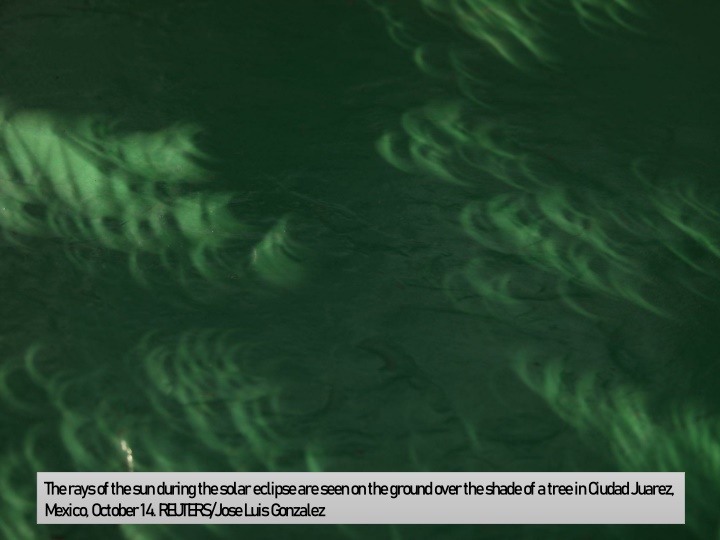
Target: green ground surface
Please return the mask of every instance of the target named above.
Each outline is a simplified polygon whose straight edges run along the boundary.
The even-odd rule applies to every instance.
[[[328,0],[96,2],[0,1],[0,404],[0,535],[10,539],[303,538],[717,538],[718,286],[718,147],[717,2],[548,2],[469,0],[463,3]],[[36,471],[127,471],[129,446],[135,471],[486,471],[687,470],[687,527],[244,527],[35,526]],[[644,30],[642,35],[622,27],[623,20]]]

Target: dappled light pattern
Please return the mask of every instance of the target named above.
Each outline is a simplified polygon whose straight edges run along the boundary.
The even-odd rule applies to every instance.
[[[378,142],[378,149],[383,157],[405,172],[429,175],[461,185],[467,185],[472,182],[472,174],[487,173],[514,187],[519,187],[520,179],[529,175],[525,156],[517,149],[507,144],[503,122],[496,117],[479,116],[469,107],[461,102],[448,100],[431,104],[417,111],[406,113],[402,120],[403,134],[408,140],[406,151],[401,144],[402,138],[399,134],[391,133],[384,135]]]
[[[496,53],[516,67],[524,67],[529,61],[536,60],[549,65],[554,61],[553,55],[546,46],[547,35],[542,22],[541,11],[547,9],[547,2],[533,2],[525,0],[506,2],[499,0],[460,0],[445,2],[441,0],[422,0],[423,5],[434,13],[452,18],[459,24],[460,28],[472,37],[485,43]]]
[[[193,330],[172,333],[150,332],[126,355],[109,366],[91,357],[76,359],[82,370],[62,366],[63,359],[50,344],[33,346],[22,355],[5,359],[0,369],[0,404],[13,414],[0,417],[0,431],[23,426],[24,436],[4,443],[0,476],[2,511],[0,528],[8,537],[26,540],[37,538],[35,529],[28,526],[35,514],[33,486],[24,480],[36,470],[75,471],[326,471],[354,469],[367,470],[436,470],[446,462],[446,447],[455,455],[448,470],[472,470],[487,465],[484,445],[474,442],[473,422],[461,422],[449,396],[406,353],[384,339],[369,339],[331,358],[298,362],[296,349],[284,350],[250,339],[242,329]],[[124,525],[119,528],[123,538],[197,538],[197,529],[158,526]],[[374,356],[383,369],[357,365],[355,354]],[[233,537],[231,532],[202,527],[208,537]],[[341,530],[328,525],[319,536],[335,539]],[[342,365],[345,361],[356,364],[352,372]],[[341,370],[347,374],[339,378],[334,371]]]
[[[289,446],[292,441],[274,428],[278,421],[273,404],[280,391],[280,381],[262,373],[250,346],[238,331],[195,331],[175,336],[148,335],[123,362],[111,368],[84,358],[84,371],[64,369],[51,347],[36,345],[19,358],[5,358],[0,373],[0,401],[13,415],[4,415],[0,425],[4,432],[12,422],[27,422],[26,436],[20,440],[6,441],[0,473],[4,511],[0,517],[0,528],[8,538],[28,539],[37,538],[35,530],[25,527],[34,512],[31,484],[23,479],[37,470],[103,471],[125,471],[274,470],[281,467],[280,456],[294,455],[302,463],[303,445],[293,454]],[[92,389],[113,388],[100,399]],[[127,526],[127,537],[132,539],[135,526]],[[19,386],[27,389],[20,395],[13,389]],[[299,465],[290,461],[291,468]]]
[[[158,416],[158,421],[177,430],[181,435],[199,441],[210,450],[221,454],[232,461],[232,470],[247,470],[249,466],[271,470],[277,465],[275,456],[283,450],[279,434],[273,433],[268,416],[272,412],[270,406],[278,389],[248,368],[251,347],[244,343],[240,332],[214,332],[210,331],[185,334],[165,345],[152,344],[158,339],[150,335],[140,347],[138,353],[144,368],[144,375],[149,383],[145,392]],[[151,462],[139,464],[146,470],[154,470],[165,460],[171,461],[171,456],[162,456],[151,450],[146,456]]]
[[[720,500],[720,487],[717,480],[720,469],[720,426],[716,415],[706,413],[700,405],[675,405],[669,410],[658,411],[649,405],[649,397],[633,388],[616,387],[610,394],[598,391],[601,381],[596,375],[586,375],[569,385],[567,376],[572,367],[559,361],[548,362],[546,368],[539,371],[532,366],[532,354],[517,355],[515,364],[519,376],[545,400],[562,419],[581,433],[599,453],[607,452],[621,470],[631,472],[686,472],[686,522],[692,533],[689,537],[701,539],[720,537],[720,521],[715,510]]]
[[[387,161],[404,172],[443,180],[480,193],[482,198],[467,206],[459,218],[464,229],[483,249],[460,276],[492,305],[487,307],[500,314],[502,307],[529,300],[534,294],[525,286],[517,287],[516,267],[525,275],[528,264],[542,274],[534,282],[543,284],[534,299],[561,299],[578,313],[593,317],[592,309],[580,299],[589,292],[627,301],[657,315],[671,315],[655,301],[657,290],[665,286],[660,274],[667,276],[671,267],[681,275],[687,267],[707,273],[719,253],[714,238],[720,230],[715,196],[700,199],[692,177],[665,178],[657,173],[656,156],[638,156],[624,164],[623,178],[593,178],[569,168],[565,155],[559,159],[548,156],[538,141],[542,136],[504,103],[504,97],[492,88],[492,78],[482,77],[482,64],[469,62],[475,52],[466,45],[449,51],[441,66],[429,66],[422,54],[414,56],[418,67],[426,73],[449,72],[447,96],[403,115],[400,131],[385,134],[378,142],[378,151]],[[500,49],[507,65],[524,73],[528,65],[520,62],[513,51],[497,45],[496,30],[510,36],[529,53],[536,68],[551,62],[543,47],[554,43],[547,35],[530,30],[553,19],[539,15],[551,7],[563,10],[560,2],[549,3],[472,1],[437,2],[427,1],[425,7],[450,14],[478,41]],[[574,11],[583,22],[597,26],[625,28],[623,14],[640,14],[642,10],[629,1],[577,1],[563,7]],[[663,261],[664,272],[651,274],[649,267]],[[552,92],[543,78],[539,91]]]
[[[703,246],[716,257],[718,252],[711,239],[720,222],[712,200],[700,200],[691,181],[661,182],[644,175],[642,163],[628,164],[626,188],[622,190],[610,186],[567,183],[567,172],[557,165],[498,141],[493,132],[503,132],[492,120],[472,126],[472,113],[464,114],[462,105],[445,103],[431,106],[405,116],[403,126],[409,142],[407,155],[394,148],[397,135],[385,135],[379,142],[379,150],[392,164],[409,173],[427,175],[469,187],[477,183],[480,189],[492,193],[493,188],[482,186],[484,181],[500,191],[466,207],[460,217],[463,227],[486,251],[468,267],[467,278],[493,302],[510,303],[514,300],[509,285],[513,275],[497,272],[502,265],[530,264],[557,281],[552,291],[569,301],[568,289],[579,286],[626,300],[659,314],[662,310],[642,294],[643,286],[649,279],[645,263],[640,257],[652,252],[658,257],[666,253],[695,268],[702,264],[692,253],[692,245]]]
[[[379,152],[391,163],[405,172],[430,176],[482,191],[486,197],[466,207],[460,217],[463,227],[484,249],[484,255],[468,266],[467,277],[490,301],[513,303],[513,294],[508,287],[513,275],[497,271],[504,265],[530,264],[556,280],[553,292],[569,301],[568,290],[578,286],[625,300],[658,314],[663,312],[647,294],[647,283],[655,279],[648,274],[647,261],[664,259],[681,273],[686,266],[706,273],[711,272],[707,256],[718,257],[716,236],[720,229],[716,198],[712,194],[701,199],[693,178],[662,179],[646,172],[653,167],[643,158],[627,164],[625,182],[618,181],[618,187],[584,178],[573,179],[562,165],[528,151],[503,134],[503,126],[491,117],[487,122],[459,102],[433,104],[406,115],[402,121],[408,149],[403,150],[399,134],[386,134],[378,143]],[[575,302],[571,302],[575,309],[585,311]]]
[[[467,267],[466,277],[481,291],[502,304],[524,299],[514,294],[511,287],[512,273],[497,274],[497,260],[530,264],[547,276],[556,279],[555,292],[579,312],[586,312],[572,298],[573,292],[590,291],[630,302],[658,315],[671,316],[662,306],[655,305],[651,293],[654,288],[664,286],[659,273],[650,274],[648,261],[662,260],[680,274],[691,269],[709,273],[711,263],[707,256],[718,258],[713,239],[720,230],[720,219],[711,200],[700,201],[694,195],[692,185],[678,182],[677,187],[643,184],[650,196],[639,205],[628,205],[629,196],[616,196],[611,205],[608,198],[587,188],[543,190],[524,194],[505,193],[466,208],[460,217],[464,228],[477,242],[495,256],[478,258]],[[693,288],[689,280],[686,287]]]
[[[472,200],[458,214],[458,222],[477,247],[464,268],[448,272],[444,288],[459,308],[482,317],[481,330],[495,335],[518,374],[575,432],[582,434],[608,470],[645,471],[687,471],[687,532],[653,531],[648,538],[719,538],[717,513],[720,454],[716,390],[717,354],[717,341],[697,329],[716,321],[720,224],[719,199],[706,165],[683,157],[675,142],[674,127],[666,127],[662,143],[623,146],[610,129],[602,132],[603,150],[591,146],[596,126],[608,121],[602,115],[614,114],[619,134],[621,109],[609,107],[573,120],[567,133],[549,131],[555,118],[544,111],[551,109],[560,122],[578,112],[573,100],[589,100],[592,93],[571,71],[591,72],[579,56],[555,39],[571,21],[582,26],[593,45],[579,46],[583,33],[574,32],[575,44],[583,52],[627,35],[642,41],[652,8],[633,1],[586,0],[558,2],[467,0],[450,1],[418,0],[440,21],[462,30],[469,39],[452,38],[451,46],[438,47],[436,34],[425,45],[417,35],[410,47],[417,67],[441,86],[446,94],[403,114],[399,128],[380,137],[377,151],[409,179],[430,178],[455,184]],[[574,153],[562,151],[562,137],[578,137]],[[617,531],[618,537],[645,537],[643,531]],[[622,101],[622,90],[611,86],[614,100]],[[397,33],[399,25],[391,20],[386,6],[387,23]],[[509,323],[515,332],[504,332],[500,320]],[[555,363],[543,359],[556,356],[563,361]],[[563,465],[573,469],[572,458]]]
[[[204,540],[205,538],[372,538],[374,540],[677,538],[677,529],[579,534],[575,529],[502,527],[35,527],[36,471],[587,471],[600,464],[608,470],[687,470],[688,529],[696,539],[716,538],[719,453],[715,322],[719,317],[720,201],[713,183],[713,157],[686,160],[676,136],[684,126],[651,121],[650,114],[627,121],[643,125],[622,135],[624,88],[595,86],[616,59],[602,47],[629,38],[641,43],[654,15],[650,3],[631,0],[367,0],[286,5],[257,1],[236,12],[220,3],[160,1],[145,17],[116,1],[75,3],[92,28],[117,8],[111,25],[130,23],[129,40],[138,42],[124,61],[150,71],[162,57],[167,69],[138,96],[153,96],[173,113],[134,125],[156,125],[155,129],[132,128],[138,118],[0,105],[0,282],[9,292],[0,304],[0,537],[20,540]],[[383,32],[383,21],[394,44],[369,37],[361,47],[351,38],[331,54],[335,39],[346,32]],[[26,15],[43,19],[43,27],[62,17],[71,33],[70,10]],[[171,121],[183,108],[197,105],[195,122]],[[136,72],[106,85],[132,88],[141,78]],[[616,48],[625,68],[634,66],[636,50]],[[178,32],[169,43],[184,44],[177,60],[163,32]],[[370,57],[355,79],[353,61]],[[215,69],[227,85],[214,85]]]
[[[0,226],[7,240],[20,243],[27,237],[56,238],[70,247],[82,242],[126,254],[130,270],[140,282],[148,283],[147,265],[162,266],[190,289],[201,280],[222,287],[228,287],[250,272],[275,284],[284,284],[282,275],[295,283],[302,263],[289,255],[287,228],[281,223],[268,232],[245,223],[230,207],[237,195],[205,190],[202,186],[211,182],[212,174],[202,163],[210,160],[197,149],[195,139],[200,127],[179,124],[156,132],[123,133],[109,121],[91,118],[65,118],[43,111],[14,111],[6,105],[1,115],[0,136],[5,152],[0,157]],[[70,256],[77,256],[77,250],[69,249]]]
[[[516,68],[535,71],[538,64],[547,68],[558,67],[561,59],[548,21],[558,16],[574,16],[583,27],[593,33],[602,35],[620,28],[637,33],[643,33],[642,24],[645,12],[636,0],[418,0],[419,4],[431,15],[441,21],[454,23],[470,38],[485,45],[495,54]],[[385,17],[391,37],[400,45],[416,52],[416,59],[421,68],[428,67],[423,60],[427,46],[420,37],[415,36],[411,28],[395,11],[392,3],[381,0],[365,0]]]

